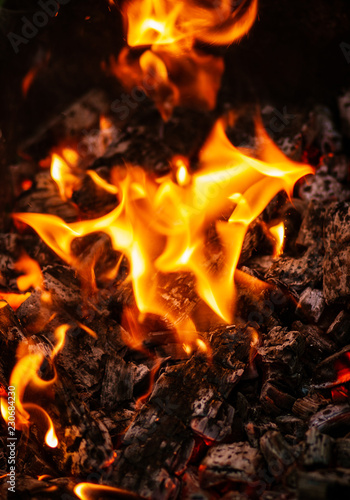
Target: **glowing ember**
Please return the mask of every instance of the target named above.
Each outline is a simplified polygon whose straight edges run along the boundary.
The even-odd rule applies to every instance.
[[[102,115],[100,118],[100,123],[99,121],[100,129],[101,131],[105,131],[110,129],[112,128],[112,124],[110,120],[104,116]]]
[[[25,401],[25,393],[29,385],[32,389],[41,390],[45,390],[55,382],[56,378],[56,373],[51,380],[47,381],[40,378],[38,374],[45,358],[44,354],[40,352],[31,352],[30,347],[26,344],[21,344],[17,352],[19,359],[11,374],[10,381],[10,386],[15,387],[16,397],[16,429],[21,430],[28,428],[31,422],[31,415],[39,415],[47,422],[48,430],[45,436],[45,441],[47,445],[53,448],[57,447],[58,441],[52,420],[46,411],[41,407],[35,404]],[[69,327],[68,325],[62,325],[55,330],[55,334],[57,342],[51,353],[52,360],[63,347],[66,333]],[[1,398],[1,414],[6,422],[8,419],[7,406],[5,398]]]
[[[21,186],[21,187],[23,191],[27,191],[32,188],[33,183],[30,179],[26,179],[22,181]]]
[[[346,352],[343,356],[336,361],[335,365],[335,369],[337,374],[337,378],[336,382],[340,384],[342,384],[346,383],[350,381],[350,352]]]
[[[110,237],[114,249],[127,257],[130,265],[130,276],[138,309],[142,313],[151,313],[166,317],[175,324],[180,320],[176,317],[172,317],[158,291],[158,273],[189,272],[195,274],[198,294],[224,322],[232,322],[235,296],[234,277],[243,242],[248,226],[263,210],[269,202],[279,191],[284,190],[290,195],[295,182],[303,176],[314,171],[310,166],[297,164],[285,157],[269,139],[261,124],[257,123],[257,131],[260,147],[260,160],[244,154],[231,144],[225,134],[223,123],[218,121],[200,154],[200,170],[191,175],[185,166],[176,161],[174,166],[176,177],[180,182],[174,182],[172,174],[157,180],[137,167],[115,170],[114,183],[118,190],[119,205],[110,213],[97,219],[67,224],[55,215],[17,214],[16,219],[33,227],[44,241],[65,261],[81,271],[79,259],[72,252],[72,243],[76,238],[103,231]],[[225,260],[224,266],[214,271],[207,268],[207,230],[214,223]],[[176,325],[179,332],[187,332],[183,339],[185,345],[192,341],[188,336],[196,329],[190,320],[182,321]]]
[[[280,222],[279,224],[272,226],[269,228],[269,232],[270,232],[275,241],[274,251],[273,256],[275,258],[279,257],[283,252],[284,240],[285,231],[283,222]]]

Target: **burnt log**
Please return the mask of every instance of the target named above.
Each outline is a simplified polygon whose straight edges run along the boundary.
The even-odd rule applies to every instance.
[[[155,496],[166,499],[172,497],[179,488],[179,482],[175,475],[185,469],[193,451],[195,435],[199,436],[209,443],[220,442],[230,434],[234,410],[225,400],[242,376],[249,354],[249,336],[246,331],[231,327],[213,332],[211,338],[212,360],[209,364],[203,355],[196,354],[189,360],[172,367],[168,367],[158,379],[148,402],[141,410],[123,438],[123,446],[118,456],[111,479],[121,487],[135,492],[147,498]],[[142,464],[146,461],[148,465],[146,471]]]
[[[306,446],[303,454],[302,461],[304,466],[309,468],[313,468],[321,466],[329,466],[332,460],[333,456],[334,441],[332,438],[325,434],[320,433],[314,426],[306,433]]]
[[[227,482],[249,483],[253,481],[258,471],[262,464],[262,457],[258,450],[250,446],[248,442],[235,442],[237,443],[219,445],[211,447],[207,455],[200,465],[199,474],[201,486],[206,489]]]
[[[269,472],[275,477],[279,477],[286,473],[287,469],[293,465],[296,461],[296,452],[285,440],[281,434],[277,431],[268,431],[260,438],[260,449],[268,465]]]

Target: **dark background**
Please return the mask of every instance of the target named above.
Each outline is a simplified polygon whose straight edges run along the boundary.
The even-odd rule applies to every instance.
[[[88,90],[95,87],[106,88],[113,98],[117,98],[118,86],[101,70],[101,62],[108,59],[111,54],[117,54],[123,44],[121,17],[118,5],[113,6],[106,0],[71,0],[60,8],[58,15],[50,20],[29,43],[19,45],[19,54],[15,53],[6,35],[11,32],[21,35],[23,15],[30,19],[40,8],[37,1],[21,0],[0,0],[0,62],[1,66],[0,99],[1,160],[3,165],[16,159],[18,144],[51,116],[57,116],[66,106]],[[232,104],[240,104],[253,98],[262,103],[267,102],[277,106],[292,105],[306,108],[314,103],[324,103],[336,110],[336,100],[341,91],[350,85],[350,65],[340,47],[341,42],[350,44],[350,0],[260,0],[259,18],[249,34],[241,42],[230,47],[226,53],[225,89],[232,99]],[[39,69],[27,96],[23,97],[21,87],[24,76],[35,64]]]

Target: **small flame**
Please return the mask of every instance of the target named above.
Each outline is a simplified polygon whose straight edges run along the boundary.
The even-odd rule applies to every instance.
[[[174,159],[174,164],[177,169],[176,174],[176,179],[178,183],[180,186],[184,186],[188,184],[189,183],[191,178],[189,174],[188,169],[186,165],[182,159],[177,159],[179,160]]]
[[[197,339],[196,341],[198,349],[204,353],[207,353],[208,349],[208,348],[204,341],[198,338]]]
[[[51,478],[53,476],[51,476],[47,474],[42,474],[44,475],[39,475],[38,478],[39,481],[43,481],[43,480]]]
[[[111,184],[110,184],[98,175],[95,171],[91,170],[88,170],[87,173],[91,178],[97,186],[112,194],[117,194],[118,192],[117,187]]]
[[[190,345],[186,344],[184,344],[182,345],[183,349],[188,356],[192,353],[192,349]]]
[[[285,231],[284,224],[285,223],[281,222],[276,225],[270,227],[269,230],[272,236],[275,241],[273,257],[278,258],[283,252],[284,243]]]
[[[76,169],[79,159],[78,155],[73,149],[64,148],[61,155],[55,153],[52,155],[50,171],[52,179],[56,182],[62,199],[66,201],[72,197],[74,191],[79,185],[80,181],[76,171]]]
[[[51,380],[47,381],[40,378],[38,374],[45,358],[44,354],[40,352],[29,352],[29,347],[27,343],[24,343],[19,346],[17,354],[19,359],[12,371],[10,378],[10,386],[15,387],[16,401],[15,405],[16,409],[16,429],[21,430],[28,428],[31,422],[31,414],[39,414],[45,419],[48,424],[48,431],[46,432],[45,439],[46,444],[52,448],[57,447],[58,441],[52,420],[46,411],[41,407],[35,404],[25,401],[25,392],[29,386],[38,390],[45,390],[54,383],[57,377],[56,372]],[[63,347],[66,333],[69,327],[68,325],[62,325],[55,329],[56,344],[51,353],[51,359],[53,359]],[[8,422],[8,412],[5,398],[1,398],[1,413],[5,421]]]
[[[45,436],[45,441],[48,446],[52,448],[56,448],[58,445],[58,441],[53,424],[53,423],[50,417],[49,419],[49,423],[50,427]]]
[[[23,292],[31,288],[36,288],[43,289],[43,279],[40,267],[38,263],[27,255],[23,255],[15,264],[15,270],[19,272],[23,273],[23,275],[17,278],[17,285],[19,290]]]
[[[0,399],[0,406],[1,414],[3,418],[7,423],[8,420],[8,415],[9,417],[8,409],[7,400],[6,398],[2,396]],[[7,395],[6,396],[7,398]]]
[[[133,493],[117,488],[103,485],[99,485],[91,483],[81,483],[74,487],[74,492],[80,500],[96,500],[112,495],[116,498],[120,497],[125,499],[128,498],[132,499],[136,499],[141,498]]]
[[[83,324],[79,322],[78,321],[77,325],[91,336],[96,339],[98,338],[97,334],[90,328]]]

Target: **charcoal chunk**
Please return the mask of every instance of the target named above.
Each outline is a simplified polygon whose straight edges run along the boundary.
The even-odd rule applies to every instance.
[[[323,269],[323,291],[325,299],[328,304],[336,302],[337,303],[345,303],[350,296],[350,248],[349,244],[350,238],[350,203],[334,203],[329,208],[326,215],[326,223],[324,231],[324,235],[325,253]]]

